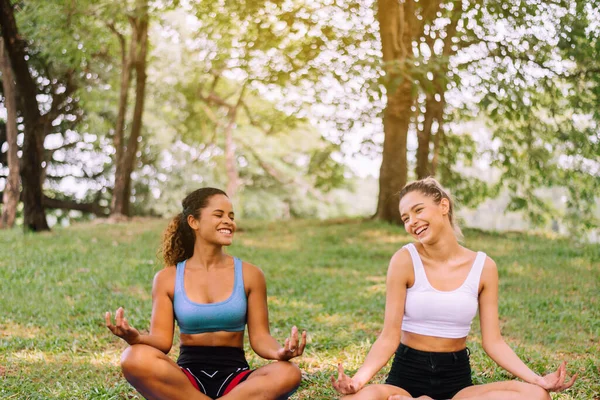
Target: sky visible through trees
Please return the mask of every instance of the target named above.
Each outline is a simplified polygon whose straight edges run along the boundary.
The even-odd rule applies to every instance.
[[[389,0],[367,1],[145,1],[30,1],[22,3],[2,0],[2,33],[15,74],[19,157],[22,193],[16,222],[33,230],[45,230],[46,213],[55,219],[96,216],[166,215],[173,211],[182,195],[198,186],[211,185],[228,189],[242,215],[254,218],[329,217],[360,213],[398,223],[394,194],[407,181],[432,174],[454,193],[459,203],[472,208],[496,198],[503,207],[497,214],[517,212],[535,226],[573,232],[592,231],[598,227],[598,194],[600,187],[599,78],[600,8],[597,1],[553,2],[485,2]],[[4,189],[9,171],[6,102],[3,91],[0,104],[0,189]],[[261,204],[272,203],[272,209],[265,213]],[[38,94],[24,101],[27,91]],[[370,211],[356,204],[372,204]]]

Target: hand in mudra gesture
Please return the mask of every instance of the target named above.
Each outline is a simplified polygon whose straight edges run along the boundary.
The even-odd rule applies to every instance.
[[[299,335],[298,330],[296,326],[291,328],[291,333],[290,337],[286,338],[284,345],[277,353],[278,359],[282,361],[286,361],[295,357],[302,355],[306,344],[306,331],[303,331],[301,337],[301,341],[299,341]]]
[[[557,392],[565,390],[571,387],[574,383],[577,377],[577,374],[573,375],[573,377],[569,380],[565,382],[566,376],[566,363],[564,360],[559,367],[555,372],[540,377],[536,383],[539,386],[549,391]]]
[[[131,345],[138,343],[140,336],[140,334],[138,330],[130,326],[124,316],[124,309],[121,307],[116,310],[115,316],[115,325],[112,324],[110,312],[106,312],[105,317],[106,325],[109,330],[115,335],[121,338]]]
[[[353,394],[357,392],[361,389],[360,385],[353,379],[346,375],[343,368],[342,363],[338,363],[338,376],[336,380],[334,376],[331,376],[331,380],[332,384],[337,392],[344,395],[349,394]]]

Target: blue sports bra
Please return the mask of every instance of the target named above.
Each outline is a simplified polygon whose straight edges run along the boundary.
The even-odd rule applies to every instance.
[[[180,333],[191,334],[220,331],[226,331],[233,332],[245,330],[247,307],[247,300],[244,285],[241,260],[234,256],[234,285],[232,293],[229,298],[223,301],[214,303],[197,303],[190,300],[185,292],[184,283],[184,275],[186,260],[179,262],[177,266],[173,305],[175,318],[180,328]]]

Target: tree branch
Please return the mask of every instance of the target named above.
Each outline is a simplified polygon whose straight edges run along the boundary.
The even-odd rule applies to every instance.
[[[258,128],[260,130],[266,135],[268,136],[272,134],[273,134],[274,129],[273,125],[268,129],[267,129],[261,125],[258,121],[254,119],[248,105],[244,102],[242,102],[242,106],[246,114],[249,119],[251,125]]]
[[[58,209],[71,210],[75,210],[93,214],[100,217],[106,217],[109,215],[109,211],[107,207],[102,207],[98,202],[90,203],[81,203],[73,200],[67,199],[57,199],[44,196],[43,201],[43,205],[45,208]]]
[[[324,196],[307,182],[299,178],[285,179],[279,171],[271,165],[262,159],[262,158],[254,148],[238,138],[237,142],[241,144],[244,149],[250,153],[264,171],[282,185],[287,185],[294,184],[301,187],[320,201],[326,202],[326,200]]]

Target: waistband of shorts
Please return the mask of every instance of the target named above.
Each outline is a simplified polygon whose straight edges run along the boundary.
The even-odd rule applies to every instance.
[[[438,363],[452,364],[458,362],[469,362],[470,350],[467,348],[453,352],[430,352],[418,350],[402,344],[401,343],[396,352],[397,355],[404,355],[414,360],[429,361],[434,360]]]
[[[237,347],[219,346],[190,346],[182,345],[180,348],[180,353],[176,363],[181,366],[199,366],[210,369],[248,367],[248,364],[243,349]]]

